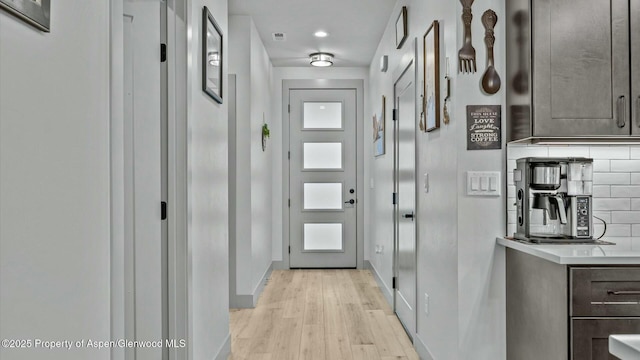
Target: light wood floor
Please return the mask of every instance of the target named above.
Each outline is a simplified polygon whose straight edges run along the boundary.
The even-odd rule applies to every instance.
[[[231,309],[232,354],[228,359],[237,360],[253,359],[268,360],[306,359],[337,360],[347,359],[364,360],[419,359],[407,335],[381,293],[371,273],[365,270],[281,270],[273,272],[255,309]]]

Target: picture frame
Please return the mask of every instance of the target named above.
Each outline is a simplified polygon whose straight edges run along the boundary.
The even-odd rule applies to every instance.
[[[29,24],[44,32],[50,32],[50,0],[0,0],[0,8],[15,16]]]
[[[423,88],[421,121],[421,128],[424,123],[424,132],[430,132],[440,127],[440,75],[439,24],[437,20],[432,23],[423,36]]]
[[[386,130],[386,98],[383,94],[382,99],[380,112],[374,113],[373,118],[373,138],[374,158],[385,154],[386,151],[385,146],[386,138],[385,134]]]
[[[395,24],[396,34],[396,48],[399,49],[401,48],[406,40],[408,35],[407,18],[407,7],[403,6],[397,19]]]
[[[215,19],[206,6],[203,9],[202,32],[202,81],[203,91],[218,103],[222,105],[223,99],[223,56],[223,35],[221,30]]]

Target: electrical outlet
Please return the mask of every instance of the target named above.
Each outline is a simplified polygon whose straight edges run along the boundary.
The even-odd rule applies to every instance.
[[[378,254],[382,254],[384,247],[383,245],[376,245],[375,248],[375,253]]]
[[[429,314],[429,297],[427,293],[425,293],[424,296],[424,310],[426,315],[428,316]]]

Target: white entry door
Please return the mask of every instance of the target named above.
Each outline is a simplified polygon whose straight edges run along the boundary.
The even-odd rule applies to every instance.
[[[396,271],[395,304],[395,311],[411,338],[416,331],[416,229],[415,225],[416,191],[415,173],[416,165],[416,149],[415,145],[416,123],[416,103],[415,68],[413,60],[396,81],[394,88],[395,99],[396,118],[394,142],[395,168],[396,209],[395,214],[396,231],[395,250]]]
[[[356,214],[357,204],[356,193],[356,89],[334,89],[320,90],[292,89],[289,94],[290,114],[290,260],[290,268],[356,268]]]

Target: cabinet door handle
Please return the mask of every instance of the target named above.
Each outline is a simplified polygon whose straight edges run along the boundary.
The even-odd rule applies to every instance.
[[[640,295],[640,290],[621,291],[617,291],[609,290],[607,292],[608,295]]]
[[[635,111],[637,126],[640,127],[640,94],[636,100],[636,113]]]
[[[626,99],[624,95],[620,96],[617,100],[617,126],[620,128],[624,128],[626,124]]]

